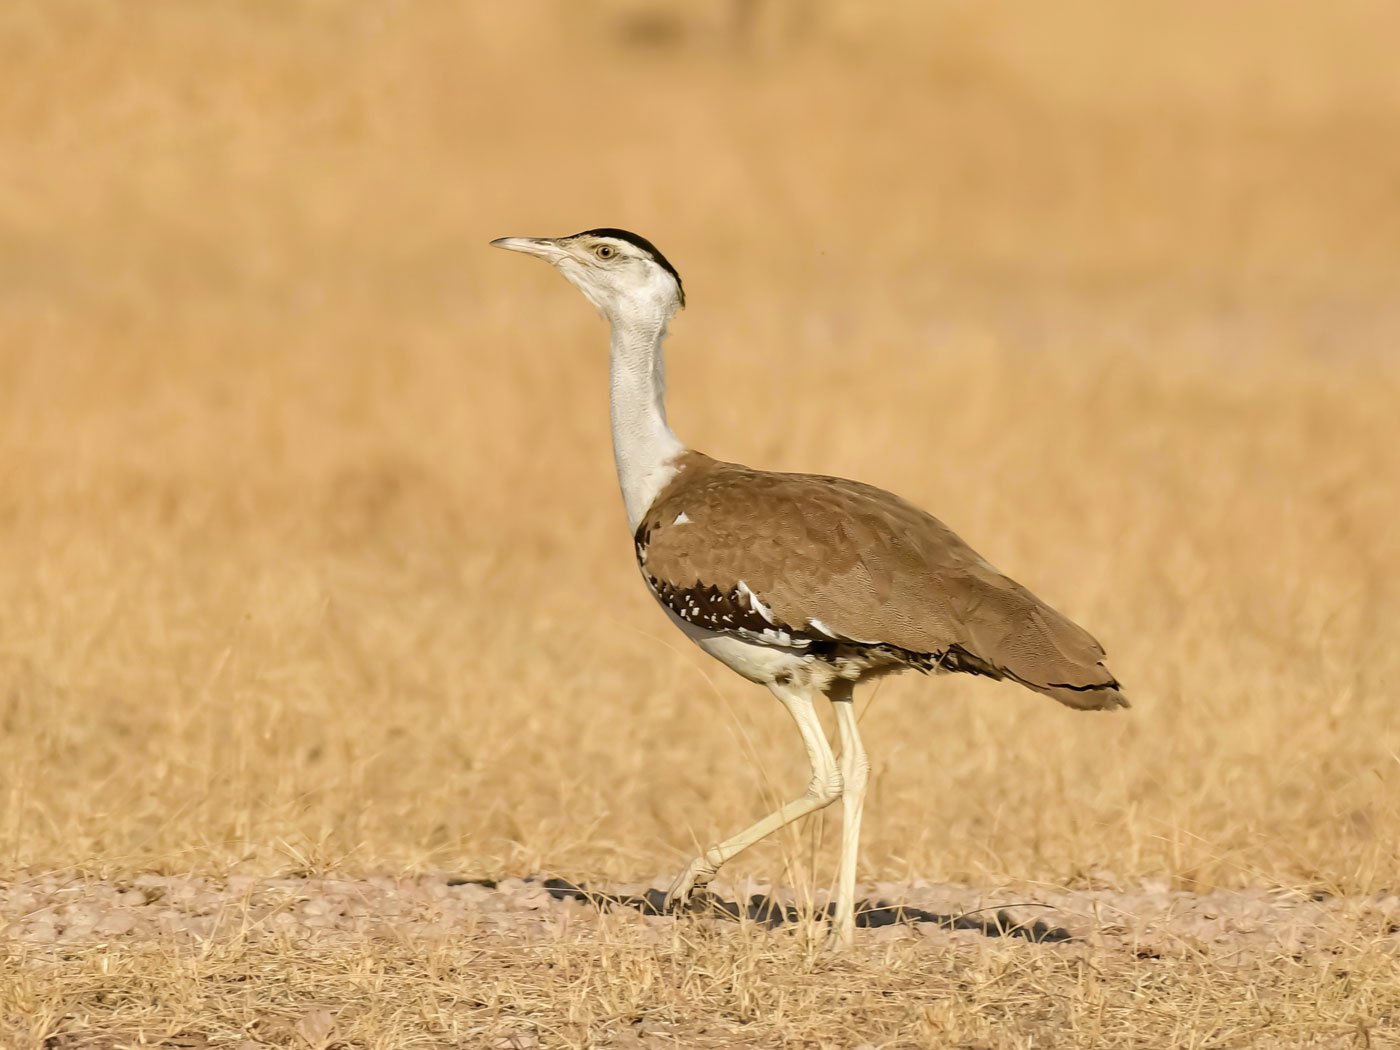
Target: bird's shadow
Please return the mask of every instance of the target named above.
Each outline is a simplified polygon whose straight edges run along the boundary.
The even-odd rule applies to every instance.
[[[1068,931],[1038,919],[1032,922],[1019,921],[1008,911],[999,908],[991,918],[980,917],[977,913],[943,914],[907,905],[898,905],[883,901],[862,900],[856,903],[855,926],[862,928],[876,928],[899,924],[912,925],[929,924],[948,930],[974,931],[988,937],[1012,937],[1040,943],[1062,943],[1073,939]],[[735,921],[745,919],[772,928],[812,919],[814,915],[830,918],[834,911],[834,903],[813,911],[777,901],[771,895],[755,894],[745,904],[727,900],[706,891],[696,895],[685,911],[692,914],[706,914]],[[650,888],[641,894],[622,894],[593,889],[584,883],[575,883],[565,879],[530,876],[524,881],[541,885],[555,900],[578,900],[601,910],[630,909],[646,916],[664,916],[670,914],[665,906],[665,891]],[[478,885],[494,889],[494,880],[452,879],[448,885]]]

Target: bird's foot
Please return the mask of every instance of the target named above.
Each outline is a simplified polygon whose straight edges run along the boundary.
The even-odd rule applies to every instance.
[[[829,951],[840,953],[848,950],[854,946],[857,923],[856,919],[857,905],[851,890],[844,892],[838,892],[837,899],[828,905],[826,910],[829,926],[825,947]],[[861,910],[867,906],[862,903]]]
[[[828,952],[840,954],[848,951],[854,946],[855,936],[855,924],[853,917],[845,921],[833,919],[827,936],[824,943],[824,949]]]
[[[665,898],[664,909],[667,914],[677,914],[682,912],[704,910],[709,907],[712,898],[707,889],[707,885],[716,873],[716,869],[703,858],[696,858],[675,879],[668,890]]]

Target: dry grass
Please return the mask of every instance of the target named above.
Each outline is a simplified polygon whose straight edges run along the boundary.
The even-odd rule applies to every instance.
[[[292,943],[258,949],[234,939],[198,954],[160,949],[92,950],[61,968],[25,975],[8,997],[39,1006],[43,1020],[62,1027],[62,1007],[79,1018],[117,1013],[126,1038],[98,1044],[103,1050],[128,1050],[138,1029],[155,1043],[181,1018],[185,1031],[208,1032],[216,1043],[393,1048],[581,1046],[657,1047],[856,1046],[1010,1047],[1049,1046],[1237,1047],[1388,1046],[1393,1032],[1375,1021],[1398,1011],[1393,956],[1356,955],[1341,965],[1302,965],[1282,959],[1221,970],[1211,959],[1126,959],[1106,969],[1080,954],[1031,945],[946,945],[934,950],[923,940],[877,947],[857,961],[831,961],[801,942],[755,938],[745,932],[723,937],[682,929],[660,945],[617,933],[583,938],[564,933],[536,945],[505,942],[468,929],[460,940],[426,944],[373,941],[309,951]],[[201,1038],[166,1045],[204,1047]],[[93,1044],[58,1042],[64,1050]]]
[[[484,248],[489,237],[622,224],[653,236],[684,272],[692,307],[674,326],[672,422],[696,447],[758,465],[853,474],[909,495],[1103,639],[1136,704],[1126,717],[1086,717],[991,682],[908,679],[884,684],[865,709],[874,772],[863,871],[870,877],[1055,885],[1164,876],[1180,887],[1279,886],[1358,896],[1396,887],[1400,825],[1400,529],[1400,307],[1400,86],[1392,56],[1400,18],[1380,3],[999,6],[831,3],[807,23],[775,1],[747,28],[666,5],[108,4],[19,0],[0,19],[0,867],[16,872],[561,871],[575,877],[651,878],[801,783],[802,755],[778,706],[684,647],[637,582],[610,471],[601,325],[554,274]],[[753,930],[645,943],[623,929],[603,940],[358,946],[321,954],[222,943],[199,953],[115,945],[77,954],[57,973],[19,962],[0,995],[17,1040],[78,1024],[227,1034],[253,1017],[331,1001],[356,1004],[347,1046],[473,1045],[480,1031],[432,1022],[446,1002],[488,1001],[559,1046],[605,1042],[628,1017],[712,1018],[712,1035],[741,1043],[1259,1046],[1359,1038],[1397,1010],[1400,982],[1368,941],[1337,964],[1085,957],[1050,947],[893,945],[838,964]],[[737,867],[800,886],[831,872],[833,842],[813,825]]]

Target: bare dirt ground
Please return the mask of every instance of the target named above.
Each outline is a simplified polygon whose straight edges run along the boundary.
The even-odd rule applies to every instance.
[[[550,1045],[613,1047],[738,1047],[790,1041],[835,1046],[963,1045],[970,1046],[1056,1045],[1053,1021],[1066,1005],[1051,998],[1028,1010],[1026,997],[1045,997],[1047,979],[1068,977],[1108,1034],[1110,1014],[1137,1013],[1141,1045],[1183,1045],[1180,990],[1212,973],[1229,1012],[1254,1007],[1256,1020],[1217,1045],[1257,1045],[1248,1034],[1297,1037],[1266,1045],[1388,1045],[1386,1014],[1397,1005],[1381,976],[1400,961],[1400,896],[1348,900],[1266,891],[1184,892],[1155,886],[1026,892],[928,883],[870,885],[857,950],[845,958],[819,948],[823,928],[808,903],[757,885],[718,886],[710,915],[655,915],[660,888],[637,885],[582,889],[560,879],[469,880],[453,876],[227,878],[143,875],[118,880],[35,877],[9,883],[0,892],[0,930],[9,978],[20,985],[54,980],[66,991],[58,1011],[9,1030],[16,1044],[59,1050],[137,1048],[398,1046],[528,1048]],[[886,1006],[852,1010],[850,1023],[869,1022],[863,1038],[823,1023],[820,1032],[754,1005],[764,970],[785,967],[844,1001],[851,982]],[[582,998],[585,972],[620,970],[637,983],[635,1003],[589,1017]],[[372,989],[387,982],[401,1008],[419,1008],[416,1025],[380,1013]],[[150,1024],[175,998],[199,1002],[193,1025]],[[1345,1021],[1321,1016],[1340,986],[1362,1010]],[[1135,974],[1129,994],[1104,994],[1106,974]],[[1318,1013],[1287,1009],[1301,991],[1318,1004]],[[676,995],[661,994],[652,981],[668,969]],[[1190,1002],[1197,1024],[1212,1002],[1198,993]],[[319,971],[322,981],[295,979],[300,971]],[[1069,1045],[1086,1045],[1083,1026]]]
[[[309,945],[358,938],[451,938],[484,933],[533,943],[558,935],[563,929],[597,930],[606,915],[622,916],[652,937],[668,937],[677,918],[658,912],[663,885],[588,886],[545,876],[475,881],[449,875],[355,878],[337,876],[272,878],[139,875],[122,881],[33,877],[0,888],[0,934],[30,948],[100,943],[201,945],[236,936],[253,940],[286,939]],[[860,923],[870,941],[921,936],[935,943],[1002,936],[1154,958],[1208,955],[1225,964],[1279,954],[1297,960],[1340,954],[1361,935],[1378,948],[1400,953],[1400,894],[1346,899],[1284,891],[1240,890],[1198,894],[1159,887],[1018,891],[920,882],[909,884],[880,883],[865,887]],[[715,921],[749,922],[772,929],[813,922],[813,902],[757,884],[734,886],[718,882],[709,908]]]

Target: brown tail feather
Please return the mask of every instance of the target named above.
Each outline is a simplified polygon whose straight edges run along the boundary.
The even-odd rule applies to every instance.
[[[1112,710],[1118,708],[1130,708],[1130,703],[1116,682],[1109,685],[1098,685],[1082,688],[1074,688],[1062,685],[1043,686],[1023,681],[1023,684],[1068,706],[1080,710]]]
[[[1049,651],[1034,663],[1034,674],[1018,678],[1029,687],[1071,707],[1082,710],[1108,710],[1130,706],[1118,683],[1106,666],[1104,649],[1088,632],[1052,608],[1025,592],[1034,605],[1028,617],[1049,644]]]
[[[1120,685],[1111,675],[1101,661],[1094,664],[1090,675],[1085,675],[1086,668],[1067,667],[1063,669],[1076,672],[1074,678],[1099,678],[1087,685],[1060,683],[1044,684],[1028,679],[1009,667],[999,666],[980,657],[961,646],[954,645],[936,661],[937,669],[985,676],[999,680],[1008,678],[1030,689],[1048,696],[1070,707],[1081,710],[1109,710],[1131,706]]]
[[[946,664],[951,669],[1008,678],[1071,707],[1083,710],[1105,710],[1130,706],[1118,683],[1106,666],[1104,648],[1089,633],[1018,584],[987,566],[978,576],[979,598],[964,621],[969,636],[956,661]]]

